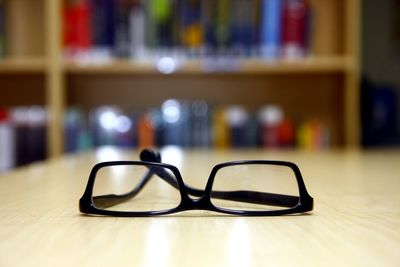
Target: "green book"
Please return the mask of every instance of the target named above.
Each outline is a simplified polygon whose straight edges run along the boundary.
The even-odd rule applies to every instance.
[[[226,52],[227,48],[229,47],[230,35],[229,23],[230,23],[229,5],[229,1],[227,0],[218,0],[217,4],[217,8],[216,29],[216,39],[218,50],[223,53]]]
[[[154,35],[150,35],[150,43],[154,44],[156,48],[171,46],[172,32],[172,25],[171,21],[172,15],[172,8],[173,6],[171,0],[150,0],[148,6],[149,17],[153,24],[154,30]]]

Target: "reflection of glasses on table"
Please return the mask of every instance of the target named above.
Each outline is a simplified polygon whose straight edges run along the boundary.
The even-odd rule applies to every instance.
[[[254,160],[229,162],[216,165],[212,170],[204,190],[191,187],[185,184],[178,169],[172,165],[161,163],[160,153],[145,148],[141,153],[140,157],[141,161],[122,161],[104,162],[96,164],[91,171],[86,189],[80,201],[80,211],[83,213],[126,217],[164,215],[187,210],[206,210],[236,215],[253,216],[261,216],[280,215],[307,212],[313,210],[313,199],[308,193],[299,169],[294,163],[281,161]]]

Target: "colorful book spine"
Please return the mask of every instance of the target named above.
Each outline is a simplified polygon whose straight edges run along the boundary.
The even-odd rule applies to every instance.
[[[308,10],[304,1],[305,0],[285,0],[283,11],[282,30],[282,56],[286,58],[296,58],[303,57],[306,53],[306,39],[307,11]]]
[[[213,119],[212,129],[213,133],[213,143],[214,147],[219,148],[228,148],[230,144],[230,137],[227,120],[226,120],[225,116],[225,112],[223,108],[217,108],[214,110]]]
[[[115,20],[116,18],[115,27],[115,56],[121,58],[126,58],[130,57],[130,42],[131,44],[130,36],[131,38],[130,31],[130,13],[134,6],[134,2],[131,0],[116,0],[116,13]]]
[[[206,55],[208,56],[212,55],[215,50],[217,46],[216,33],[216,29],[214,25],[215,25],[217,13],[217,1],[213,0],[203,0],[202,7],[202,22],[204,29],[204,44]]]
[[[151,116],[150,112],[146,114],[144,114],[139,118],[137,127],[138,143],[139,148],[155,147],[156,145],[156,135]]]
[[[105,146],[110,145],[115,145],[117,136],[116,127],[117,120],[121,112],[119,108],[114,106],[102,106],[91,111],[90,118],[90,128],[93,135],[93,143],[95,147]]]
[[[164,137],[164,141],[163,139],[165,145],[175,145],[183,147],[188,147],[190,140],[189,115],[190,113],[189,108],[187,103],[183,101],[179,101],[174,99],[166,100],[162,105],[162,111],[164,131],[163,130]]]
[[[109,145],[121,148],[128,148],[161,147],[171,145],[182,147],[201,148],[231,148],[258,147],[279,149],[284,148],[321,149],[329,148],[330,140],[328,128],[322,123],[316,120],[306,121],[295,127],[293,121],[286,117],[280,107],[275,105],[269,105],[261,108],[258,113],[251,113],[243,107],[239,106],[216,107],[211,109],[209,104],[202,100],[190,102],[172,99],[164,102],[161,108],[154,108],[141,112],[136,112],[129,116],[118,108],[109,106],[103,106],[91,111],[91,137],[87,132],[82,114],[75,114],[74,108],[70,110],[65,124],[66,152],[73,152],[85,150],[92,147],[85,141],[86,145],[82,145],[82,140],[89,140],[93,139],[94,147]],[[31,123],[22,121],[17,127],[17,131],[26,129],[24,136],[26,143],[19,137],[19,143],[33,151],[30,143]],[[30,156],[25,147],[21,155],[26,157]]]
[[[106,59],[110,58],[113,54],[114,49],[115,45],[116,17],[116,0],[91,0],[92,20],[92,33],[93,39],[92,54],[95,59]]]
[[[232,54],[239,57],[246,56],[250,56],[254,48],[255,36],[255,26],[254,7],[255,9],[254,1],[242,0],[232,0],[230,4],[230,12],[231,16],[230,20],[231,42],[231,46]]]
[[[216,37],[217,53],[221,55],[222,55],[226,54],[229,48],[231,37],[230,25],[229,1],[227,0],[216,0],[217,4],[217,14],[216,21],[214,26],[216,29]]]
[[[45,159],[47,155],[47,126],[46,128],[47,120],[47,112],[44,107],[37,106],[33,106],[29,108],[29,134],[28,138],[29,146],[28,151],[31,156],[30,157],[32,161],[41,161]]]
[[[15,162],[16,166],[21,166],[36,161],[46,159],[46,134],[47,112],[44,108],[36,106],[31,107],[18,107],[11,110],[11,115],[15,136]]]
[[[14,127],[16,147],[15,150],[15,165],[18,166],[26,165],[32,161],[30,157],[28,149],[29,149],[29,141],[28,143],[29,129],[28,108],[20,107],[16,107],[11,111],[11,115],[12,121]]]
[[[297,142],[298,148],[302,149],[311,150],[316,150],[329,148],[330,144],[330,138],[328,129],[321,123],[315,120],[311,120],[313,121],[308,121],[304,122],[298,127],[297,136]]]
[[[14,132],[11,124],[9,115],[8,111],[4,109],[0,109],[0,174],[9,170],[15,166],[15,157],[14,155],[15,151],[15,147]]]
[[[274,105],[270,105],[264,107],[260,110],[259,115],[261,135],[261,142],[264,147],[279,147],[280,143],[279,142],[279,128],[282,122],[284,117],[283,112],[280,107]]]
[[[210,147],[211,143],[210,123],[210,108],[208,104],[204,101],[198,100],[200,101],[194,101],[190,106],[190,117],[189,121],[190,127],[190,147]]]
[[[151,0],[147,1],[139,0],[66,0],[64,11],[64,41],[67,53],[82,55],[87,59],[95,61],[114,57],[152,60],[171,55],[180,58],[196,58],[206,55],[206,59],[214,58],[220,56],[224,59],[248,57],[261,57],[267,59],[303,57],[309,53],[312,36],[312,11],[309,7],[307,0]]]
[[[115,145],[120,148],[134,148],[136,145],[136,117],[134,116],[129,116],[122,114],[117,117],[115,128],[116,132],[116,141]]]
[[[133,6],[130,12],[129,23],[130,56],[136,59],[140,59],[143,58],[145,54],[146,42],[146,20],[145,9],[143,5],[137,1]]]
[[[280,55],[281,40],[282,22],[282,16],[283,0],[262,0],[261,5],[261,27],[260,32],[261,36],[260,41],[260,46],[262,56],[267,59],[277,59]]]
[[[239,106],[232,106],[227,109],[225,114],[228,126],[228,129],[230,137],[230,146],[235,148],[246,147],[247,143],[247,137],[248,115],[247,111],[243,107]]]
[[[171,25],[173,6],[170,0],[149,0],[148,8],[149,14],[149,19],[153,21],[154,39],[154,44],[156,48],[163,49],[170,47],[172,43],[172,25]]]
[[[201,0],[189,0],[187,1],[181,1],[180,8],[180,22],[181,26],[179,30],[180,30],[181,34],[181,42],[183,46],[192,50],[195,49],[200,49],[200,48],[204,42],[203,39],[204,34],[203,31],[203,26],[201,22],[202,12]]]
[[[78,0],[76,1],[70,0],[65,3],[63,12],[64,14],[64,46],[67,50],[67,57],[79,57],[82,53],[82,56],[86,56],[90,47],[92,43],[91,26],[91,12],[89,2],[86,0]]]

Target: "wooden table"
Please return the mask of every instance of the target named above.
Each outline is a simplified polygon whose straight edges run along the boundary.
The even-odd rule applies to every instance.
[[[91,166],[97,161],[122,159],[137,160],[137,153],[120,152],[106,148],[93,153],[82,154],[23,168],[0,177],[0,266],[400,266],[400,151],[338,151],[313,153],[309,152],[261,151],[198,151],[184,152],[171,148],[163,150],[163,156],[167,162],[176,164],[186,173],[195,178],[196,186],[204,187],[211,167],[218,162],[236,159],[276,159],[293,161],[299,165],[310,193],[315,198],[315,211],[308,215],[272,217],[236,217],[201,211],[184,212],[173,216],[144,218],[123,218],[82,216],[78,210],[78,200],[83,192]]]

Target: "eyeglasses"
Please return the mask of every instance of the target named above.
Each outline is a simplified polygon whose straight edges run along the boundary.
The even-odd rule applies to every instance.
[[[95,165],[91,171],[86,189],[80,200],[79,206],[81,213],[113,216],[130,217],[165,215],[188,210],[205,210],[234,215],[251,216],[264,216],[281,215],[307,212],[313,210],[313,199],[308,193],[299,169],[294,163],[282,161],[255,160],[228,162],[216,165],[211,172],[204,190],[192,187],[185,184],[177,167],[167,164],[161,163],[160,153],[146,148],[140,155],[141,161],[122,161],[102,162]]]

